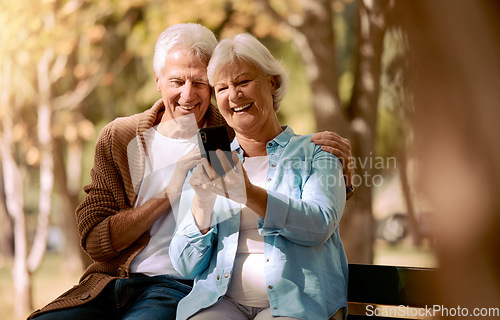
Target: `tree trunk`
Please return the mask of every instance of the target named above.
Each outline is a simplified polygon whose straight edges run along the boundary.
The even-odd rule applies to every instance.
[[[24,202],[23,195],[23,179],[20,171],[14,159],[12,149],[12,124],[9,114],[3,118],[3,137],[0,141],[0,150],[2,154],[2,163],[7,209],[13,218],[14,224],[14,236],[15,246],[14,263],[12,271],[14,287],[14,301],[16,301],[14,313],[17,318],[25,317],[28,312],[32,309],[31,284],[31,279],[27,263],[27,248],[26,225],[23,206]]]
[[[81,250],[75,216],[75,211],[78,204],[78,195],[81,178],[81,169],[82,147],[80,141],[74,142],[67,148],[69,153],[68,158],[68,163],[65,163],[64,144],[59,138],[54,141],[54,160],[57,168],[66,168],[66,170],[56,170],[55,177],[62,203],[62,218],[61,225],[64,235],[65,242],[63,249],[64,261],[62,267],[63,271],[72,274],[80,272],[87,267],[89,257]]]
[[[39,105],[38,106],[38,138],[41,150],[40,171],[39,211],[38,216],[38,223],[33,245],[28,260],[28,267],[30,272],[34,272],[40,264],[45,254],[47,245],[49,220],[52,202],[51,201],[54,177],[53,168],[52,141],[52,108],[50,104],[50,100],[51,94],[50,90],[51,84],[49,77],[49,65],[54,55],[52,49],[46,49],[44,53],[43,57],[37,66],[38,94]]]
[[[403,194],[407,209],[408,220],[410,225],[410,231],[414,246],[418,246],[421,244],[422,236],[419,229],[419,223],[417,219],[412,197],[411,194],[410,184],[408,174],[408,161],[406,143],[399,157],[399,166],[401,185]]]
[[[24,318],[29,311],[32,310],[31,279],[27,264],[27,254],[28,250],[27,246],[26,225],[24,211],[24,198],[23,177],[14,157],[14,146],[12,134],[14,114],[12,114],[16,109],[16,105],[9,100],[13,97],[10,90],[10,81],[12,74],[11,63],[6,63],[2,68],[3,83],[1,95],[0,106],[3,110],[1,119],[2,123],[2,134],[0,137],[0,151],[2,163],[1,168],[3,171],[3,178],[7,212],[12,216],[14,228],[13,230],[15,247],[14,256],[14,261],[12,272],[14,287],[14,301],[16,301],[14,312],[16,319]]]
[[[359,2],[358,39],[358,61],[356,65],[355,80],[351,102],[348,112],[352,132],[351,141],[352,152],[355,159],[355,177],[353,181],[356,191],[354,198],[348,202],[341,224],[342,236],[349,261],[355,263],[373,263],[374,219],[372,213],[372,187],[374,183],[374,168],[372,167],[376,137],[377,116],[383,42],[387,24],[387,15],[393,4],[390,0],[382,0],[376,1],[364,0]]]
[[[4,262],[13,260],[14,254],[14,244],[13,223],[12,219],[9,214],[7,210],[6,198],[4,188],[4,183],[2,167],[1,154],[0,157],[0,268]]]
[[[338,84],[336,68],[336,56],[331,1],[327,0],[315,0],[313,1],[303,1],[303,7],[304,13],[302,22],[293,28],[294,32],[293,39],[296,47],[305,66],[306,73],[310,84],[313,98],[312,103],[317,129],[319,131],[330,130],[347,136],[347,128],[338,97]]]

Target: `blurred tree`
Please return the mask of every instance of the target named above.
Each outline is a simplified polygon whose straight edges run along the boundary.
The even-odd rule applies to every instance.
[[[371,165],[366,165],[373,154],[376,138],[377,113],[381,70],[381,55],[383,51],[383,41],[393,0],[381,0],[377,1],[361,0],[357,2],[358,7],[357,46],[355,51],[357,56],[353,90],[350,102],[344,109],[339,101],[335,39],[333,29],[334,21],[333,8],[339,1],[320,0],[295,2],[282,9],[273,0],[259,0],[263,11],[291,30],[293,39],[304,63],[312,92],[312,103],[318,131],[331,130],[350,138],[353,155],[357,160],[350,163],[355,168],[357,179],[353,182],[357,188],[355,200],[348,202],[342,221],[342,236],[348,257],[351,262],[371,263],[373,259],[373,251],[374,225],[372,213],[372,181],[367,180],[373,177],[374,169]]]
[[[7,210],[6,200],[4,188],[3,173],[1,161],[0,162],[0,267],[7,261],[11,261],[14,256],[14,243],[13,226],[12,219],[9,214]]]
[[[116,76],[131,60],[127,50],[111,50],[110,54],[103,56],[103,43],[109,47],[121,41],[125,43],[129,35],[126,31],[136,23],[138,15],[130,14],[135,9],[129,5],[121,5],[118,10],[113,10],[112,1],[66,1],[33,3],[29,1],[2,2],[1,15],[3,48],[0,54],[2,87],[2,165],[5,179],[6,203],[8,211],[14,218],[15,242],[15,260],[13,269],[16,298],[16,317],[23,317],[32,309],[30,277],[38,267],[46,250],[54,180],[58,185],[63,208],[60,217],[65,238],[65,270],[71,272],[80,271],[85,263],[82,258],[74,215],[81,183],[82,148],[83,142],[93,137],[94,127],[85,117],[82,110],[82,102],[99,86]],[[34,172],[23,164],[39,168],[39,187],[38,222],[32,247],[28,256],[28,247],[23,195],[24,191],[22,172]],[[107,24],[114,24],[111,29],[125,28],[121,37],[109,37],[107,42],[103,40],[107,31],[106,27],[98,22],[117,13],[124,14]],[[27,143],[34,127],[36,131],[34,143]]]

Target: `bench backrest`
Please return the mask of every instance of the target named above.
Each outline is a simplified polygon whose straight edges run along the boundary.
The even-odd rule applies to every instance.
[[[349,313],[348,320],[369,319],[395,319],[408,318],[408,316],[417,315],[415,319],[419,318],[416,310],[411,310],[408,308],[432,308],[436,303],[436,294],[433,288],[433,280],[436,276],[436,269],[390,266],[349,264],[349,276],[348,291]]]

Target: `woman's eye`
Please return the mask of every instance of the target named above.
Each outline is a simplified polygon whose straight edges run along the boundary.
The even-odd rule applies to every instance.
[[[215,92],[220,93],[227,89],[227,87],[220,87],[215,90],[217,91]]]
[[[237,85],[244,85],[250,82],[250,80],[243,80],[239,82],[238,81]]]

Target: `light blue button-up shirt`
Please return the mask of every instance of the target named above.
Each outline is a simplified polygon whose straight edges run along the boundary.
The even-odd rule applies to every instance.
[[[347,291],[348,265],[339,233],[339,224],[344,207],[346,194],[341,162],[333,155],[324,151],[309,140],[310,136],[296,136],[291,128],[287,128],[266,145],[269,159],[269,168],[265,188],[268,194],[265,219],[259,219],[259,231],[264,237],[264,253],[266,264],[264,273],[272,316],[292,317],[309,320],[328,319],[340,308],[347,308]],[[177,319],[187,319],[199,311],[212,305],[225,294],[230,280],[238,242],[241,205],[219,196],[216,201],[210,231],[202,236],[191,214],[186,214],[176,231],[169,250],[173,266],[186,278],[195,278],[193,290],[178,304]],[[185,193],[181,202],[191,204],[192,194]],[[235,140],[233,146],[242,160],[243,152]]]

